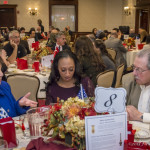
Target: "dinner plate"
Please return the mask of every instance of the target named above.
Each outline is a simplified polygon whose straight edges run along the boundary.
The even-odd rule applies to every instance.
[[[36,70],[32,69],[25,69],[22,71],[27,72],[34,72]]]

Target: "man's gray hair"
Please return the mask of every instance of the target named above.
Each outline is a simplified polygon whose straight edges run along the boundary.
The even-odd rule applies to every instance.
[[[147,67],[150,71],[150,48],[145,48],[143,49],[142,50],[138,52],[136,56],[140,58],[145,57],[147,57],[148,60]]]
[[[12,37],[13,37],[14,33],[20,33],[16,30],[14,30],[9,33],[9,38]]]
[[[58,32],[55,36],[56,39],[61,37],[62,35],[66,35],[62,32]]]

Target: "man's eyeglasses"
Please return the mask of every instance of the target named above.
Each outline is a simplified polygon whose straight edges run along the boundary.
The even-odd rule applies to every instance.
[[[16,38],[20,38],[20,36],[13,36],[13,38],[18,39]]]
[[[134,72],[134,69],[138,74],[142,74],[144,72],[149,70],[150,69],[145,70],[141,68],[137,67],[136,67],[133,65],[131,66]]]

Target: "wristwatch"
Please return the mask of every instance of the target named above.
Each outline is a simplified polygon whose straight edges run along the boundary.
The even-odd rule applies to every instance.
[[[142,119],[143,122],[143,116],[142,114],[140,118]]]

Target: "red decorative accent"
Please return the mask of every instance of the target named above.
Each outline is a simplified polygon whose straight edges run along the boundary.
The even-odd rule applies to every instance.
[[[3,4],[8,4],[8,1],[3,1]]]

